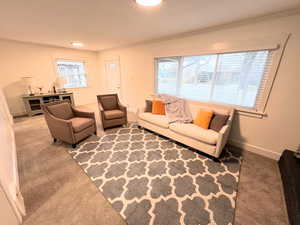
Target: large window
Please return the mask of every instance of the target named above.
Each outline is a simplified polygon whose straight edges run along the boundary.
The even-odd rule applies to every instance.
[[[76,61],[63,61],[57,60],[56,63],[58,74],[61,77],[66,81],[64,85],[63,84],[64,88],[69,88],[86,87],[87,85],[86,75],[85,70],[84,62]]]
[[[192,56],[160,58],[156,58],[156,92],[168,94],[188,99],[226,104],[256,109],[263,93],[273,52],[269,50],[263,50],[261,51],[252,51],[233,53],[228,53]]]

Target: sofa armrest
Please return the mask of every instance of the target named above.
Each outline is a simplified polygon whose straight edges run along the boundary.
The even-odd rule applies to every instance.
[[[102,105],[101,102],[98,101],[98,106],[99,112],[103,112],[104,110]]]
[[[220,131],[219,130],[219,135],[216,148],[215,156],[218,157],[219,157],[221,153],[227,142],[229,135],[231,126],[229,125],[225,125],[225,127],[224,125]]]
[[[127,110],[126,106],[125,106],[120,103],[119,102],[119,107],[121,111],[126,112]]]
[[[73,111],[76,117],[84,117],[88,118],[95,119],[95,113],[93,112],[87,112],[78,110],[74,108],[72,108]]]
[[[144,112],[145,111],[145,107],[138,107],[136,111],[136,115],[138,116],[139,114]]]

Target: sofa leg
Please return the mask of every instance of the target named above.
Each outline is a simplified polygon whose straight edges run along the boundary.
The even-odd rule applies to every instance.
[[[95,131],[94,134],[97,135],[97,131]]]
[[[53,138],[53,141],[54,143],[58,141],[57,140],[56,138]]]
[[[217,163],[218,163],[222,162],[217,158],[213,157],[213,161]]]
[[[72,148],[76,148],[77,145],[76,144],[72,144]]]

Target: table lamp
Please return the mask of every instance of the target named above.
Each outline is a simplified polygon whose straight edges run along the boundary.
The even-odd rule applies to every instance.
[[[25,76],[27,77],[22,77],[22,79],[27,88],[27,90],[30,96],[33,96],[34,95],[32,91],[33,78],[29,76]]]
[[[62,77],[58,77],[55,82],[60,89],[59,91],[63,93],[67,92],[66,91],[64,87],[65,83],[66,85],[67,83],[66,79]]]

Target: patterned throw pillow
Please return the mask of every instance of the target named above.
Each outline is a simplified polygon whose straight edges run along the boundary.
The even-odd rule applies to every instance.
[[[208,129],[209,127],[209,125],[213,115],[213,112],[208,110],[200,109],[198,112],[196,117],[194,121],[194,124],[201,127],[205,129]]]
[[[165,115],[165,105],[162,101],[158,100],[153,100],[152,103],[152,113],[155,114],[161,115]]]
[[[225,124],[226,124],[229,117],[229,115],[219,114],[214,114],[214,115],[211,121],[209,128],[217,132],[219,132]]]
[[[150,100],[146,100],[145,102],[146,104],[144,113],[145,112],[150,112],[151,114],[152,110],[152,101]]]

